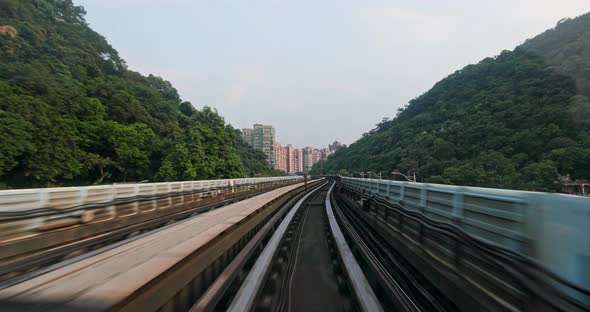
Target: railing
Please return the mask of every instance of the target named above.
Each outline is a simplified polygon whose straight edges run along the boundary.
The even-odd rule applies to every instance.
[[[36,189],[8,190],[0,191],[0,243],[13,240],[17,238],[34,236],[48,230],[73,225],[92,223],[151,213],[188,205],[198,202],[205,198],[214,197],[223,194],[232,194],[302,181],[304,177],[269,177],[265,178],[231,179],[200,181],[171,182],[165,183],[136,183],[81,187],[71,187]]]
[[[470,187],[465,187],[356,178],[340,177],[342,186],[363,194],[367,199],[372,197],[403,208],[409,212],[414,212],[436,223],[448,224],[473,238],[491,246],[522,256],[559,277],[582,289],[582,293],[590,288],[590,198],[553,194]],[[587,299],[573,293],[575,297],[587,303]]]

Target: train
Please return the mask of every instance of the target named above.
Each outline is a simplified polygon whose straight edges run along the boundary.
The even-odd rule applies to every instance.
[[[342,186],[361,193],[368,198],[375,196],[411,211],[418,212],[432,220],[456,226],[469,235],[488,245],[523,256],[544,268],[550,273],[570,286],[563,290],[579,300],[589,305],[590,283],[590,198],[586,197],[561,194],[521,191],[476,187],[470,187],[346,177],[338,177]]]

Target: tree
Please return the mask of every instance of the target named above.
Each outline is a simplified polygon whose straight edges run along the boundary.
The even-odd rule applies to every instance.
[[[119,124],[115,122],[109,122],[108,142],[114,152],[113,160],[118,164],[123,176],[123,181],[127,181],[127,179],[141,179],[146,176],[146,171],[149,167],[149,161],[152,147],[157,139],[156,135],[145,124],[137,123],[127,126]]]
[[[558,173],[557,169],[552,161],[546,160],[545,161],[530,164],[523,168],[522,173],[522,182],[526,189],[535,191],[550,192],[554,192],[559,190]]]
[[[512,51],[504,51],[495,57],[483,59],[479,63],[466,66],[438,82],[429,90],[398,110],[393,120],[384,120],[354,143],[331,156],[323,167],[327,172],[336,173],[341,170],[362,171],[369,167],[373,171],[389,171],[396,167],[404,172],[415,171],[428,182],[518,189],[555,191],[556,175],[569,175],[578,179],[590,179],[590,100],[590,81],[587,70],[590,54],[590,13],[577,18],[563,21],[554,28],[526,42]]]
[[[16,36],[0,35],[0,135],[3,139],[0,145],[0,188],[37,187],[56,185],[84,185],[122,181],[206,179],[278,174],[269,168],[264,158],[250,147],[237,142],[234,129],[215,111],[207,107],[197,111],[189,102],[184,102],[170,82],[154,75],[144,76],[128,69],[125,62],[101,35],[89,28],[84,19],[85,9],[74,5],[72,0],[0,0],[0,17],[3,25],[8,25],[18,31]]]
[[[33,148],[31,132],[32,128],[32,125],[20,116],[16,114],[0,110],[0,138],[2,138],[2,144],[0,144],[0,176],[13,169],[17,165],[19,164],[19,160],[25,153]]]

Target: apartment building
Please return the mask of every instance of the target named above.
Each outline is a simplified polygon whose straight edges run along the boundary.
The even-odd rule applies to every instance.
[[[287,159],[288,157],[287,152],[287,148],[278,143],[275,143],[273,147],[274,159],[274,168],[288,173]]]
[[[253,146],[253,129],[248,128],[244,128],[241,130],[242,138],[248,145]]]
[[[320,150],[316,149],[314,149],[312,153],[312,166],[314,165],[321,160],[321,154]]]
[[[321,157],[320,155],[320,160],[326,160],[328,156],[332,154],[333,152],[328,148],[324,148],[320,150]]]
[[[310,171],[314,163],[313,162],[313,148],[308,146],[302,149],[302,166],[303,172]]]
[[[275,167],[274,146],[276,142],[275,137],[275,128],[271,125],[254,124],[253,129],[246,128],[242,129],[242,136],[245,142],[246,142],[254,148],[262,151],[266,156],[267,161],[273,168]]]
[[[338,141],[335,141],[331,144],[329,144],[329,147],[328,147],[330,151],[334,152],[343,147],[345,147],[347,146],[343,144]]]
[[[270,166],[278,170],[288,173],[296,173],[309,172],[315,164],[322,160],[324,160],[337,149],[346,146],[336,141],[327,148],[315,149],[309,146],[301,149],[297,149],[291,144],[283,146],[276,141],[276,133],[275,129],[272,125],[254,124],[252,128],[246,128],[242,129],[242,136],[245,142],[249,144],[254,148],[263,151]]]
[[[294,167],[294,172],[298,172],[296,173],[302,172],[304,171],[303,164],[303,157],[302,150],[300,149],[294,149],[293,155]]]
[[[286,146],[285,145],[284,149],[286,165],[286,172],[288,173],[292,173],[297,172],[295,169],[295,161],[294,157],[295,147],[291,144],[290,144]]]

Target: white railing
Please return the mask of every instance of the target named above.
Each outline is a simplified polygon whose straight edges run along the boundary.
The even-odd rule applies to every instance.
[[[48,229],[70,224],[79,224],[109,220],[191,204],[205,197],[212,197],[222,194],[230,194],[282,185],[302,181],[304,177],[292,176],[277,177],[211,180],[156,183],[129,183],[95,186],[25,189],[0,191],[0,242],[13,239],[25,235],[36,235]]]

